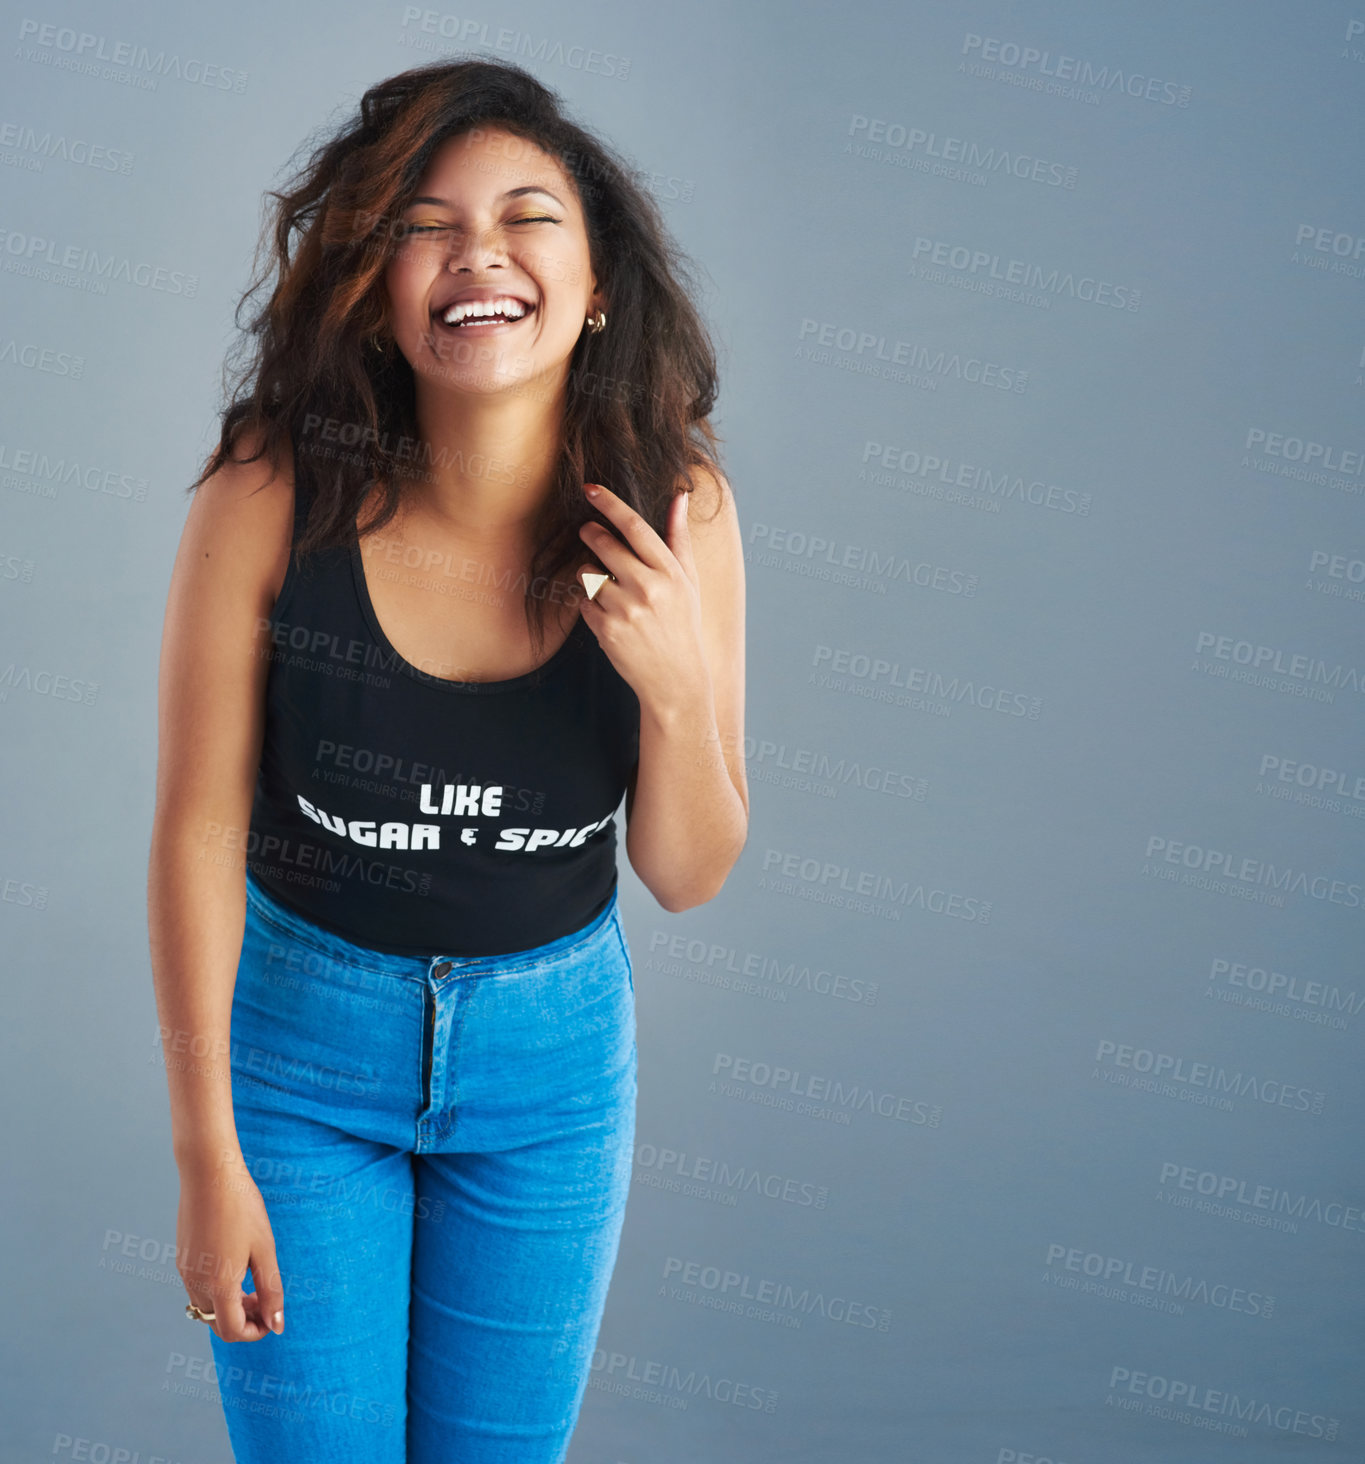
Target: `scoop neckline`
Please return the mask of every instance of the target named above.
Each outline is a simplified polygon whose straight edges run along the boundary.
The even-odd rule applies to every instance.
[[[496,694],[532,686],[544,679],[561,665],[576,648],[586,625],[580,609],[568,634],[560,646],[546,661],[519,676],[495,681],[461,681],[439,677],[424,671],[406,659],[391,643],[378,619],[367,584],[357,528],[353,522],[350,534],[349,555],[355,588],[362,612],[372,636],[399,671],[427,686],[459,694]]]

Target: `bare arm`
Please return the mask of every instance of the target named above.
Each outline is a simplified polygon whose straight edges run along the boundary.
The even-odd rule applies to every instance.
[[[748,830],[749,799],[743,753],[745,684],[745,583],[742,542],[733,496],[725,480],[709,473],[698,474],[695,517],[689,513],[689,536],[699,580],[705,674],[694,687],[677,687],[670,702],[641,706],[640,760],[626,792],[626,850],[633,868],[663,907],[674,914],[708,901],[718,893],[745,844]]]
[[[230,464],[197,490],[184,527],[169,590],[160,660],[156,804],[149,863],[148,912],[151,962],[169,1086],[175,1158],[181,1166],[236,1149],[228,1059],[231,1004],[245,918],[245,840],[261,751],[267,641],[257,625],[270,614],[287,567],[293,506],[292,474],[283,469],[266,488],[272,467],[266,457],[253,464]]]

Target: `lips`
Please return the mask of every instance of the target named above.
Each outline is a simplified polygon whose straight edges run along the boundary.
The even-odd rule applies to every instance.
[[[535,306],[532,301],[503,287],[488,285],[466,287],[437,304],[431,312],[433,323],[447,330],[483,332],[510,328],[533,313]]]
[[[526,314],[514,320],[500,315],[474,316],[458,324],[447,324],[438,314],[433,316],[432,329],[437,338],[460,334],[481,337],[511,333],[534,313],[529,308]]]
[[[433,310],[444,310],[453,304],[471,301],[487,301],[501,299],[509,299],[517,301],[529,308],[533,303],[530,297],[498,283],[482,283],[466,285],[444,296],[433,306]]]

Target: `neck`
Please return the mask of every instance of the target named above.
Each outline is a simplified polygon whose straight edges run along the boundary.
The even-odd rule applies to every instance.
[[[416,414],[420,434],[429,451],[425,472],[405,489],[426,518],[465,541],[529,544],[534,522],[551,491],[561,448],[564,390],[547,390],[541,380],[486,395],[450,392],[428,382],[419,374],[416,379]]]

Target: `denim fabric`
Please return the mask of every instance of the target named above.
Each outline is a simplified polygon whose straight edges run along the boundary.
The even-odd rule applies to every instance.
[[[285,1292],[285,1333],[229,1345],[209,1331],[232,1446],[238,1464],[559,1464],[581,1405],[624,1218],[635,1124],[636,1045],[634,980],[616,898],[580,931],[535,948],[501,956],[411,958],[379,953],[340,939],[279,905],[248,875],[246,925],[232,1008],[232,1086],[239,1141],[271,1221]]]

